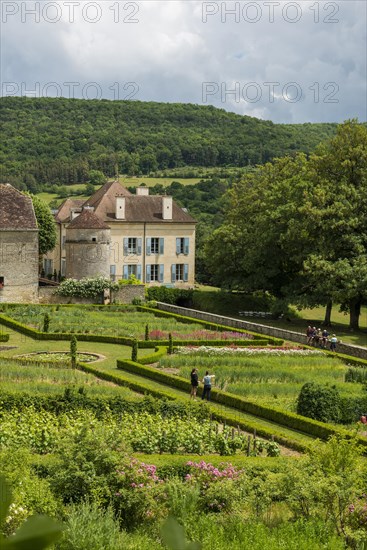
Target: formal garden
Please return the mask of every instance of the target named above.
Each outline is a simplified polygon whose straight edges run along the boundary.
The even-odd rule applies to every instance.
[[[17,548],[17,537],[32,537],[32,522],[38,526],[38,539],[51,542],[53,550],[120,550],[191,549],[218,550],[251,548],[362,549],[367,542],[366,490],[367,470],[364,455],[367,441],[358,419],[367,404],[363,362],[273,339],[161,312],[149,306],[2,306],[0,313],[0,455],[2,474],[12,492],[1,526],[4,548]],[[196,400],[190,399],[190,371],[198,367],[200,380],[207,370],[216,375],[210,403],[201,399],[202,383]],[[50,520],[36,519],[37,514],[45,514]],[[2,480],[2,493],[8,493]]]

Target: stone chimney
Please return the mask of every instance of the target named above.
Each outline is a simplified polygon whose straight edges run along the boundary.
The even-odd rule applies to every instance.
[[[125,219],[125,197],[123,196],[117,196],[116,199],[116,206],[115,215],[116,219],[123,220]]]
[[[173,202],[173,200],[171,196],[163,196],[162,199],[162,216],[163,220],[172,220]]]
[[[149,187],[143,185],[136,188],[136,195],[139,196],[148,196],[149,194]]]

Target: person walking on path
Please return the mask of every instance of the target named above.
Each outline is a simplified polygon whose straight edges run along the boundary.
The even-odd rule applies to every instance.
[[[191,389],[190,398],[191,398],[195,399],[196,397],[197,389],[199,384],[198,371],[196,368],[193,368],[190,375],[191,379]]]
[[[216,376],[214,375],[210,375],[208,370],[206,373],[204,377],[203,376],[203,381],[204,387],[202,397],[203,401],[205,398],[209,401],[210,401],[210,397],[212,384],[212,379]]]
[[[330,340],[330,351],[336,352],[336,347],[338,340],[335,334],[333,334]]]

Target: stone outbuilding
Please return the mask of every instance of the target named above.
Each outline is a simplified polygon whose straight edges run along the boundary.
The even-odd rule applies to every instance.
[[[0,184],[0,302],[33,302],[38,301],[39,256],[38,251],[38,226],[31,198],[22,193],[9,184]]]
[[[66,278],[80,279],[84,277],[92,277],[101,276],[110,278],[110,254],[111,234],[110,227],[93,212],[93,208],[85,206],[81,213],[74,218],[66,228],[66,237],[65,241],[66,255]]]

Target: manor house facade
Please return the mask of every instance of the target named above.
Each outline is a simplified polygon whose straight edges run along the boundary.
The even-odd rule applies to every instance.
[[[87,200],[66,199],[55,213],[58,239],[55,249],[44,257],[43,264],[46,276],[55,271],[67,278],[77,278],[101,276],[109,277],[113,280],[126,279],[133,275],[144,284],[186,287],[193,287],[195,278],[195,230],[196,222],[185,209],[179,207],[171,197],[149,195],[149,188],[144,186],[137,187],[135,195],[131,193],[118,182],[107,182]]]

